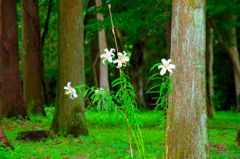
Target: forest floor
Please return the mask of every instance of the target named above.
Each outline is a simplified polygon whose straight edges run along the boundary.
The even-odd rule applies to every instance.
[[[53,139],[42,139],[39,141],[16,141],[17,132],[31,130],[48,130],[50,126],[53,116],[54,108],[46,108],[47,118],[37,117],[30,121],[17,119],[3,119],[2,124],[5,134],[14,147],[15,151],[9,150],[7,151],[0,147],[0,159],[11,158],[9,159],[28,158],[81,158],[98,159],[117,158],[115,159],[124,158],[130,158],[129,144],[127,131],[119,126],[115,126],[114,121],[107,112],[105,113],[90,110],[86,111],[86,118],[89,132],[89,136],[79,136],[77,139],[71,136],[65,137],[61,135]],[[240,151],[236,141],[237,132],[240,127],[240,114],[229,112],[218,112],[213,119],[208,119],[209,136],[211,159],[240,159]],[[165,130],[159,126],[161,123],[161,112],[149,111],[144,112],[140,112],[139,117],[143,124],[142,133],[145,147],[145,151],[147,158],[152,159],[158,158],[160,159],[164,158],[165,148]],[[138,155],[137,148],[133,142],[133,148],[134,158],[139,158]]]

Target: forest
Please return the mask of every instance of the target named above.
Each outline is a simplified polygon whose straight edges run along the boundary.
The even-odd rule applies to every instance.
[[[73,159],[77,158],[88,159],[106,159],[110,158],[123,159],[183,159],[187,158],[200,159],[240,159],[240,65],[238,43],[240,46],[240,23],[239,14],[240,2],[236,0],[138,0],[131,1],[120,0],[0,0],[0,159],[40,158]]]

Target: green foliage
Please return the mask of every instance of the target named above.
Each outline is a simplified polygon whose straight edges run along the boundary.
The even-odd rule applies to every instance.
[[[161,108],[165,112],[167,111],[167,107],[170,102],[166,99],[168,95],[170,95],[173,90],[171,87],[172,85],[171,79],[167,76],[161,76],[160,73],[155,73],[155,74],[149,77],[148,82],[155,80],[159,82],[161,84],[156,84],[147,90],[149,91],[145,92],[148,93],[157,94],[157,97],[153,97],[154,100],[156,100],[155,104],[152,105],[155,105],[155,110],[159,110]],[[167,114],[165,113],[166,114],[162,115],[160,120],[162,121],[161,126],[163,126],[164,127],[166,123],[166,118]],[[162,65],[162,63],[156,63],[150,70],[150,72],[155,68],[160,65]],[[166,77],[166,81],[165,79]]]
[[[117,85],[121,85],[121,86],[117,92],[112,91],[110,92],[107,91],[102,88],[99,89],[95,87],[89,87],[88,85],[84,84],[80,85],[76,87],[78,89],[79,93],[83,95],[85,99],[89,98],[91,100],[90,105],[97,105],[97,110],[101,110],[102,112],[107,111],[111,114],[111,112],[114,112],[115,114],[111,116],[117,117],[116,116],[119,111],[121,115],[122,115],[120,119],[121,126],[125,129],[131,130],[133,136],[135,140],[135,142],[137,146],[139,155],[145,158],[145,153],[143,141],[141,132],[140,127],[142,124],[138,119],[136,114],[137,108],[137,103],[133,100],[135,99],[135,95],[133,87],[127,80],[129,78],[124,72],[120,70],[121,72],[121,77],[118,78],[114,80],[111,84],[112,87],[116,87]],[[117,118],[115,118],[115,126],[117,123]],[[85,91],[83,93],[82,90],[86,87]]]

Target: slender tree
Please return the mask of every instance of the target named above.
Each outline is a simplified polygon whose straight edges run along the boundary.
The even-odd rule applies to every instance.
[[[213,42],[214,38],[213,35],[214,33],[213,28],[209,28],[209,33],[210,33],[209,37],[207,41],[207,45],[208,59],[207,64],[208,62],[208,71],[209,83],[208,87],[210,99],[209,116],[212,118],[215,113],[214,96],[214,84],[213,65],[214,58],[213,49]]]
[[[228,29],[228,38],[222,36],[213,18],[210,18],[209,21],[214,30],[217,35],[217,38],[219,43],[225,50],[229,55],[233,64],[234,68],[235,87],[236,93],[236,101],[237,105],[236,110],[239,111],[240,107],[240,70],[239,57],[239,53],[237,47],[236,26],[235,28],[234,24],[236,23],[236,15],[233,14],[235,13],[231,13],[229,17],[230,21],[233,26],[229,31]],[[227,45],[224,40],[228,41]]]
[[[108,74],[108,65],[104,65],[100,65],[100,87],[102,87],[106,89],[108,91],[109,91],[109,87]],[[106,38],[105,29],[100,29],[100,26],[99,29],[99,33],[98,31],[99,39],[99,43],[100,53],[103,53],[105,48],[107,48]],[[104,20],[103,15],[104,14],[98,13],[97,14],[97,20],[102,21]],[[95,0],[96,6],[96,7],[100,8],[102,4],[102,0]],[[102,59],[99,60],[101,60],[100,63],[102,64]]]
[[[42,115],[46,116],[43,106],[42,89],[42,84],[41,63],[40,65],[41,59],[41,48],[40,39],[41,41],[40,34],[40,28],[38,12],[38,0],[30,1],[26,0],[22,0],[21,3],[21,7],[22,29],[22,39],[23,57],[22,55],[23,63],[23,95],[24,99],[27,109],[28,112],[33,115]]]
[[[77,99],[69,99],[64,93],[64,87],[68,82],[72,82],[72,87],[84,83],[85,74],[84,73],[84,43],[83,39],[84,35],[83,20],[83,0],[74,0],[70,1],[66,0],[58,0],[58,12],[59,16],[58,23],[59,27],[58,52],[58,70],[57,93],[56,105],[52,124],[50,129],[51,135],[57,134],[62,131],[75,136],[81,135],[87,135],[88,133],[86,126],[85,115],[85,102],[83,97],[79,95]]]
[[[16,5],[16,0],[2,0],[2,37],[0,45],[1,45],[2,49],[1,53],[2,63],[1,78],[2,76],[2,101],[1,105],[0,116],[4,115],[6,117],[17,117],[21,115],[26,118],[27,113],[22,94],[20,77],[19,64],[18,38],[17,14]]]
[[[205,58],[206,31],[205,14],[206,5],[205,0],[197,0],[193,1],[189,0],[173,0],[172,13],[172,24],[171,47],[171,58],[176,66],[173,75],[170,76],[172,80],[172,87],[174,90],[169,98],[169,108],[168,115],[169,125],[167,141],[168,141],[168,151],[167,158],[175,159],[180,158],[209,158],[209,149],[207,127],[206,101]]]
[[[49,89],[46,78],[45,79],[44,72],[44,64],[43,57],[42,57],[44,45],[45,41],[49,26],[50,16],[52,8],[53,2],[53,0],[49,0],[49,3],[47,15],[44,27],[44,30],[41,37],[41,44],[40,61],[41,74],[42,78],[41,79],[43,88],[44,96],[44,101],[46,105],[46,106],[50,106],[50,100]]]

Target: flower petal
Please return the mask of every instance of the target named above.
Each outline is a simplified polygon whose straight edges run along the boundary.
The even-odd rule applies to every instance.
[[[164,68],[163,65],[159,65],[158,68],[159,69]]]
[[[171,73],[173,73],[171,69],[170,68],[166,69]]]
[[[108,58],[108,60],[111,64],[112,62],[112,58]]]
[[[169,58],[167,62],[168,64],[173,60],[170,59]]]
[[[175,69],[175,65],[171,64],[169,66],[170,69]]]
[[[111,48],[110,51],[110,53],[115,52],[115,49]]]
[[[160,70],[160,75],[164,75],[166,73],[166,69],[164,68],[162,68],[161,72]]]
[[[164,64],[162,65],[166,65],[167,63],[168,62],[164,59],[163,59],[160,61]]]
[[[68,82],[67,85],[68,88],[71,88],[71,82]]]
[[[73,95],[76,99],[78,96],[76,92],[74,92]]]
[[[120,52],[116,54],[119,56],[123,56],[124,55]]]

